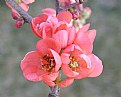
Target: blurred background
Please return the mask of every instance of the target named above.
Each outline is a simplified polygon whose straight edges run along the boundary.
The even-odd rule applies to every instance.
[[[104,68],[103,74],[96,78],[88,78],[76,81],[69,87],[61,90],[61,94],[60,97],[121,97],[121,4],[121,0],[89,0],[89,2],[85,4],[90,7],[93,11],[90,19],[89,22],[91,22],[91,28],[95,28],[97,31],[97,36],[94,43],[94,49],[93,53],[100,57],[100,58],[103,62]],[[6,7],[5,2],[0,0],[0,97],[47,97],[47,96],[49,92],[49,88],[41,82],[35,83],[27,81],[23,76],[23,75],[20,68],[20,62],[23,58],[26,53],[32,50],[35,50],[35,45],[36,43],[39,39],[35,36],[33,34],[29,25],[30,24],[25,24],[22,28],[18,29],[17,30],[14,26],[14,20],[12,20],[11,15],[10,17],[11,11],[10,9]],[[30,4],[30,8],[29,13],[34,17],[41,13],[41,9],[48,7],[54,7],[54,5],[53,0],[36,0],[36,2],[31,5]]]

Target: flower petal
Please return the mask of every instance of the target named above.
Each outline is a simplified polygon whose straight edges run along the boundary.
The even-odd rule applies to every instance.
[[[51,8],[44,8],[46,9],[42,9],[42,10],[45,14],[55,16],[56,14],[56,13],[55,9]]]
[[[55,86],[55,82],[51,81],[49,81],[43,80],[43,82],[47,85],[51,87],[54,87]]]
[[[68,78],[70,77],[67,78],[61,82],[59,83],[59,87],[64,88],[69,86],[74,82],[74,78]]]
[[[68,35],[68,45],[72,44],[74,41],[76,35],[76,31],[74,27],[70,27],[67,29]]]
[[[59,22],[62,21],[66,21],[67,23],[71,23],[70,22],[72,19],[72,14],[68,11],[63,11],[58,14],[57,15],[58,20]]]
[[[41,64],[41,57],[39,53],[35,51],[30,51],[32,52],[27,53],[24,58],[21,62],[21,64],[20,65],[23,72],[24,76],[27,80],[34,81],[38,81],[42,80],[42,76],[47,73],[45,72],[39,67]]]
[[[43,39],[39,41],[38,42],[36,46],[37,51],[43,54],[44,55],[46,55],[47,54],[49,49],[51,49],[57,52],[58,53],[59,53],[61,49],[61,45],[55,40],[51,38],[46,38],[44,39]]]
[[[37,81],[41,81],[42,80],[42,76],[46,73],[40,71],[38,68],[39,67],[33,66],[29,66],[23,70],[23,74],[26,79],[31,81],[35,81],[36,82]]]
[[[79,32],[84,32],[88,31],[88,30],[90,26],[90,24],[88,24],[84,25],[80,30],[79,28]]]
[[[85,33],[88,33],[88,36],[92,43],[93,43],[96,36],[96,30],[94,29],[95,30],[90,30]]]
[[[90,61],[91,59],[91,64],[93,64],[95,66],[93,70],[90,74],[89,77],[95,77],[99,76],[102,72],[103,68],[102,62],[98,57],[93,54],[91,54],[90,56],[89,54]]]
[[[56,64],[55,67],[55,72],[56,72],[60,69],[61,65],[62,64],[61,59],[58,53],[51,49],[50,50],[54,58]]]
[[[61,48],[63,48],[67,46],[68,38],[68,32],[65,30],[62,30],[58,31],[55,35],[54,33],[52,37],[61,44]]]
[[[35,2],[35,0],[22,0],[25,4],[29,4]]]
[[[75,44],[79,45],[82,50],[86,53],[87,53],[87,54],[92,52],[93,46],[93,45],[90,40],[87,33],[83,32],[78,32],[76,36],[76,38],[74,42]]]
[[[46,21],[48,17],[46,14],[40,14],[40,15],[32,19],[31,26],[34,33],[36,35],[39,37],[41,37],[41,35],[38,29],[37,30],[37,25],[41,24],[41,23]]]
[[[62,53],[61,55],[61,59],[64,65],[65,64],[69,64],[70,62],[70,58],[69,60],[70,54]]]
[[[64,74],[68,77],[74,77],[78,75],[79,73],[75,71],[74,71],[70,68],[68,64],[62,64],[62,70]]]
[[[41,60],[40,61],[41,57],[38,52],[34,51],[30,51],[32,52],[27,53],[24,58],[21,62],[21,66],[20,64],[22,70],[26,68],[28,66],[38,66],[39,65]]]
[[[56,73],[51,73],[47,75],[43,76],[43,80],[47,82],[50,82],[55,81],[58,76],[59,72],[54,72]]]

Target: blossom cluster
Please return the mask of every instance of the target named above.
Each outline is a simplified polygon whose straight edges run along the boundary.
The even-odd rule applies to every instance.
[[[53,87],[57,85],[62,88],[64,88],[72,84],[76,79],[80,79],[88,77],[95,77],[99,76],[102,72],[103,68],[102,62],[97,56],[92,53],[93,49],[93,43],[96,35],[96,31],[95,29],[91,30],[89,30],[90,24],[87,24],[77,29],[70,23],[73,19],[73,14],[68,11],[62,11],[57,14],[57,16],[55,11],[51,9],[45,9],[43,14],[41,14],[38,16],[32,19],[31,26],[33,33],[41,39],[37,42],[35,51],[28,52],[25,56],[20,65],[23,72],[24,77],[28,80],[36,82],[41,81],[42,81],[49,86]],[[65,76],[64,78],[62,77]]]

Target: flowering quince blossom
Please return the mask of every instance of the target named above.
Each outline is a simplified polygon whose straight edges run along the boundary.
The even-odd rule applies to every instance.
[[[94,77],[98,76],[102,73],[103,67],[101,60],[95,55],[93,54],[92,53],[93,42],[96,35],[96,30],[88,30],[90,25],[91,24],[88,24],[84,26],[76,33],[75,41],[74,39],[74,44],[73,44],[69,46],[64,49],[61,55],[62,63],[62,69],[66,76],[70,77],[74,77],[75,79],[79,79],[87,77]]]
[[[32,24],[31,22],[33,32],[39,37],[42,38],[52,38],[59,42],[60,43],[62,48],[63,48],[70,44],[74,41],[76,31],[74,27],[69,24],[72,18],[72,16],[70,12],[68,11],[65,11],[61,12],[56,16],[49,15],[45,14],[41,14],[38,16],[34,18],[33,17]],[[50,11],[46,11],[47,13]]]
[[[28,80],[37,82],[38,81],[42,81],[49,86],[53,87],[57,85],[62,88],[64,88],[70,85],[74,82],[75,79],[80,79],[88,77],[95,77],[99,76],[102,72],[103,68],[102,62],[97,56],[92,53],[93,48],[93,44],[96,34],[96,30],[89,30],[90,24],[85,25],[77,29],[71,24],[72,18],[72,14],[68,11],[62,11],[58,14],[56,15],[56,11],[50,8],[47,8],[43,10],[44,13],[32,19],[31,26],[33,31],[35,35],[42,39],[37,43],[36,47],[36,51],[32,51],[26,54],[24,59],[21,62],[21,68],[23,72],[24,77]],[[66,76],[65,80],[61,78],[61,73],[63,72]],[[62,72],[59,71],[63,70],[62,71]]]
[[[24,76],[27,80],[34,81],[39,81],[43,80],[43,77],[47,77],[46,78],[51,80],[49,81],[53,81],[57,78],[59,71],[59,70],[61,66],[61,59],[58,53],[60,52],[61,48],[60,44],[56,41],[54,39],[46,38],[47,39],[43,39],[38,42],[36,47],[37,49],[36,51],[32,51],[26,54],[24,59],[21,62],[21,68],[23,72]],[[46,82],[46,79],[45,80]]]
[[[61,56],[62,60],[62,69],[65,75],[69,77],[74,77],[72,78],[79,79],[89,77],[95,77],[100,75],[102,71],[102,69],[103,69],[101,60],[96,56],[93,54],[85,54],[78,45],[73,44],[69,46],[65,49],[64,50]]]

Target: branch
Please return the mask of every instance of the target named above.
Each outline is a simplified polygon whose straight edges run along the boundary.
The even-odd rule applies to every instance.
[[[69,5],[64,7],[65,11],[66,10],[79,5],[82,3],[78,2],[75,2],[77,3],[69,4]]]
[[[57,86],[53,86],[55,87],[50,87],[51,92],[49,93],[48,97],[59,97],[59,92],[60,88]]]
[[[57,15],[61,9],[60,8],[60,4],[59,0],[55,0],[56,13]]]
[[[31,23],[32,19],[32,17],[26,12],[13,0],[4,0],[7,2],[20,14],[23,18],[26,24],[27,23]]]

